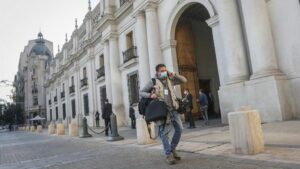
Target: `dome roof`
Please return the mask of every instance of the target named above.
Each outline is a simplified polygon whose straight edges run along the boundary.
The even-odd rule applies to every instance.
[[[52,56],[51,52],[45,44],[45,42],[43,38],[43,36],[41,32],[39,32],[38,37],[38,39],[36,39],[36,43],[31,50],[29,54],[31,57],[33,54],[38,55],[43,55],[48,56],[48,60],[49,62],[52,58]]]

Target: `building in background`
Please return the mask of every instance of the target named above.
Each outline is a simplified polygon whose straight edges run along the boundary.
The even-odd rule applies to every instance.
[[[37,39],[29,41],[27,45],[24,48],[23,52],[21,52],[19,61],[18,70],[17,75],[16,73],[14,85],[16,89],[16,104],[20,104],[25,113],[25,116],[27,120],[36,116],[36,115],[40,115],[42,117],[46,117],[46,96],[44,84],[45,82],[46,67],[50,64],[53,58],[53,43],[43,38],[43,34],[40,32]]]
[[[36,65],[45,64],[47,73],[37,77],[39,81],[45,78],[45,85],[46,91],[42,97],[46,99],[47,115],[47,121],[62,119],[66,125],[71,122],[79,122],[82,117],[87,117],[89,126],[95,126],[95,111],[101,112],[104,100],[108,98],[111,103],[120,125],[129,124],[130,120],[128,114],[130,104],[137,106],[139,98],[139,89],[147,83],[155,74],[155,65],[159,63],[165,63],[170,71],[182,74],[187,77],[188,83],[181,87],[176,87],[177,94],[180,98],[183,89],[188,88],[193,96],[197,96],[199,89],[203,89],[209,97],[210,107],[210,115],[219,116],[223,123],[227,123],[227,114],[244,106],[249,106],[260,111],[262,121],[267,122],[287,120],[300,116],[300,105],[295,102],[300,99],[300,39],[297,35],[300,29],[300,5],[298,0],[283,1],[269,0],[178,0],[101,0],[92,11],[90,4],[82,25],[75,24],[75,30],[51,63],[45,54]],[[33,70],[32,64],[29,59],[27,64],[22,62],[19,70],[20,76],[24,75],[24,89],[31,92],[27,96],[25,90],[25,107],[30,112],[36,111],[37,107],[31,109],[34,98],[33,92],[34,81],[31,77]],[[195,98],[193,113],[197,117],[199,110]],[[23,58],[36,58],[37,56],[31,56],[29,51],[28,55],[24,54]],[[42,84],[36,83],[37,87]]]

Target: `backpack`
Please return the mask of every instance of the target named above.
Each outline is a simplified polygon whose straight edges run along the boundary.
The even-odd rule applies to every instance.
[[[145,116],[146,112],[146,109],[149,104],[153,99],[151,98],[141,98],[138,104],[138,108],[139,112],[140,115]],[[157,79],[153,78],[152,79],[153,86],[156,85],[156,80]],[[148,92],[150,93],[152,89],[149,91]]]

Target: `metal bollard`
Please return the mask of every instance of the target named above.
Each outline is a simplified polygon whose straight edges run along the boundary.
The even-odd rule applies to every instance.
[[[110,116],[111,126],[111,133],[112,133],[110,137],[109,137],[107,141],[115,141],[122,140],[125,138],[123,137],[118,134],[117,121],[115,114],[113,114]]]
[[[92,137],[92,135],[88,133],[88,129],[87,120],[85,116],[82,121],[82,123],[83,127],[82,125],[83,130],[83,134],[79,137],[82,138]]]

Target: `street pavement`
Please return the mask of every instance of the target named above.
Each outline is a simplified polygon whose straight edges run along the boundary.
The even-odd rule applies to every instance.
[[[265,131],[266,143],[266,152],[255,156],[243,156],[235,155],[231,152],[228,134],[228,126],[221,125],[216,123],[209,126],[203,126],[197,122],[198,128],[191,130],[185,129],[181,142],[178,148],[184,159],[173,166],[171,166],[165,163],[160,142],[149,145],[137,145],[135,138],[135,131],[127,128],[120,128],[120,134],[125,137],[125,140],[116,142],[107,142],[105,136],[101,135],[96,135],[90,138],[72,138],[68,136],[61,136],[49,135],[45,132],[41,134],[21,131],[13,132],[4,132],[0,133],[0,169],[33,169],[37,168],[70,169],[139,169],[147,168],[152,169],[239,169],[300,169],[300,148],[298,140],[300,138],[298,133],[295,133],[287,128],[298,127],[300,122],[292,122],[267,125],[263,126]],[[294,133],[293,138],[289,138],[287,141],[283,140],[289,136],[287,130]],[[278,132],[282,132],[282,137],[274,137]]]

